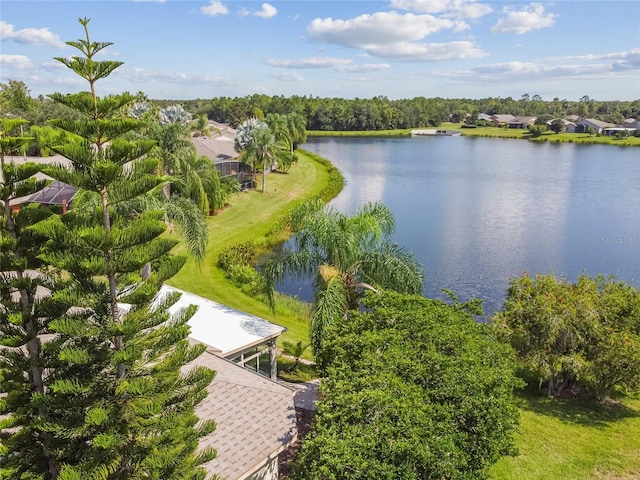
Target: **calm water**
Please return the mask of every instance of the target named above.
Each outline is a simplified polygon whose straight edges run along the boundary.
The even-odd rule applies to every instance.
[[[303,147],[328,159],[341,170],[346,180],[346,187],[330,205],[349,214],[367,201],[381,201],[391,208],[397,222],[393,240],[412,251],[425,268],[424,296],[444,299],[441,288],[452,290],[462,301],[476,297],[484,300],[485,316],[502,307],[510,278],[524,273],[552,273],[573,280],[581,273],[613,275],[640,288],[640,149],[607,146],[562,144],[537,144],[524,141],[459,137],[417,137],[388,139],[348,138],[313,138]],[[279,289],[310,300],[309,281],[288,280]]]

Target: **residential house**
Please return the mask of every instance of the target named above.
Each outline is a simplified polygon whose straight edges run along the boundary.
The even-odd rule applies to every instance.
[[[515,129],[527,129],[529,126],[534,124],[537,117],[518,116],[507,122],[509,127]]]
[[[568,133],[575,133],[576,124],[574,122],[570,121],[567,119],[558,118],[554,118],[546,122],[546,123],[549,129],[553,123],[560,121],[562,123],[564,131]]]
[[[247,164],[238,160],[238,153],[235,149],[235,130],[227,125],[209,121],[209,127],[214,133],[208,136],[192,136],[191,140],[195,147],[198,156],[206,156],[212,160],[221,177],[234,177],[240,184],[242,190],[253,187],[253,173],[251,167]]]
[[[606,128],[613,127],[616,125],[609,123],[605,122],[589,118],[591,119],[582,119],[576,122],[575,133],[584,133],[591,129],[597,133],[601,133]]]
[[[167,310],[174,315],[192,305],[198,308],[187,322],[190,328],[189,341],[206,345],[206,351],[182,369],[186,371],[195,366],[205,366],[216,371],[216,376],[208,388],[208,395],[196,408],[196,413],[200,419],[214,420],[217,425],[216,430],[200,440],[200,448],[213,447],[217,452],[217,457],[205,465],[208,473],[229,480],[278,480],[278,455],[298,438],[294,399],[295,391],[277,382],[276,338],[287,329],[260,318],[164,284],[157,295],[158,302],[171,293],[181,293],[180,299]],[[120,308],[126,312],[130,306],[121,303]]]
[[[163,284],[159,293],[159,298],[175,292],[181,293],[180,299],[170,307],[169,312],[173,314],[191,305],[198,307],[196,313],[189,319],[188,324],[191,330],[189,338],[200,343],[207,345],[208,351],[269,378],[277,380],[276,345],[276,339],[287,329],[260,318],[234,309],[194,294],[183,291]]]
[[[184,369],[195,366],[206,366],[216,371],[216,376],[208,388],[208,396],[196,407],[196,414],[202,419],[213,419],[217,424],[216,431],[200,440],[200,448],[211,447],[217,449],[217,457],[205,465],[208,473],[218,475],[227,480],[278,480],[278,455],[297,438],[297,429],[294,399],[294,391],[277,382],[276,338],[287,329],[262,319],[164,284],[159,293],[159,298],[174,292],[181,292],[181,298],[168,309],[172,315],[193,304],[199,308],[188,322],[190,329],[189,341],[207,345],[207,350]]]
[[[9,204],[14,212],[18,212],[22,205],[26,205],[30,203],[37,203],[49,206],[58,207],[61,212],[65,212],[70,205],[77,192],[76,188],[59,181],[55,181],[50,177],[38,171],[33,177],[37,181],[51,181],[51,183],[36,193],[20,197],[14,198],[9,200]],[[59,155],[48,157],[37,157],[7,156],[6,160],[17,165],[29,162],[39,164],[69,164],[69,160]]]
[[[492,115],[491,116],[491,120],[496,127],[507,125],[513,120],[516,118],[513,115],[509,114],[494,114]]]
[[[294,400],[294,391],[282,385],[239,366],[208,350],[184,368],[203,366],[216,370],[216,375],[213,381],[208,387],[208,395],[196,408],[196,413],[200,419],[213,419],[216,423],[216,430],[199,441],[199,448],[213,447],[217,452],[217,457],[204,465],[209,475],[216,475],[227,480],[278,480],[278,455],[297,439],[297,427]]]
[[[640,132],[640,121],[634,120],[634,121],[621,124],[611,127],[604,128],[602,132],[605,135],[611,136],[620,135],[636,135],[639,130]]]

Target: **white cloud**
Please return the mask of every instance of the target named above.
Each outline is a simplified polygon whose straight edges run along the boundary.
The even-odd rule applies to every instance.
[[[131,0],[135,3],[141,3],[146,2],[153,3],[163,3],[167,0]]]
[[[285,72],[275,73],[271,75],[272,77],[282,81],[296,82],[303,81],[304,79],[305,78],[298,73],[294,71],[290,72]]]
[[[14,26],[4,21],[0,21],[0,39],[5,40],[5,39],[12,40],[18,43],[33,45],[46,45],[58,48],[64,48],[66,47],[65,43],[60,40],[58,35],[52,33],[46,28],[42,28],[38,29],[34,28],[28,28],[15,31]]]
[[[546,13],[543,5],[539,3],[533,3],[518,11],[515,10],[510,7],[506,7],[502,10],[507,16],[499,20],[497,24],[492,27],[491,32],[496,33],[510,33],[523,34],[530,31],[553,26],[557,15],[550,13]]]
[[[209,5],[200,8],[199,11],[204,14],[210,16],[224,15],[229,13],[228,9],[222,2],[215,0],[210,0]]]
[[[259,17],[266,19],[272,18],[273,17],[277,15],[277,9],[273,6],[267,3],[263,3],[261,9],[261,10],[254,12],[253,15]]]
[[[513,61],[501,63],[486,65],[474,68],[472,71],[483,78],[487,79],[491,78],[504,80],[518,78],[525,78],[529,79],[536,78],[581,77],[590,78],[591,76],[606,73],[612,71],[612,66],[607,64],[577,64],[557,65],[538,62],[523,62]]]
[[[347,20],[336,20],[329,18],[313,20],[307,28],[307,33],[312,40],[320,41],[363,50],[367,55],[385,59],[406,62],[425,62],[483,57],[487,54],[470,41],[463,41],[444,43],[419,43],[422,39],[443,29],[449,29],[458,32],[468,29],[468,25],[458,20],[442,19],[426,14],[415,15],[411,13],[403,14],[393,11],[360,16]],[[410,0],[396,0],[408,2]]]
[[[546,85],[551,93],[557,90],[558,79],[564,79],[571,78],[572,82],[581,81],[593,82],[606,80],[610,82],[616,79],[632,78],[627,72],[631,70],[640,70],[640,49],[634,49],[627,52],[619,52],[596,55],[589,55],[558,57],[553,57],[535,61],[515,61],[481,65],[468,70],[441,72],[430,70],[429,73],[432,77],[445,78],[450,82],[459,82],[467,84],[490,82],[496,89],[506,87],[516,82],[523,85],[532,82],[538,85]]]
[[[242,16],[255,16],[267,19],[271,18],[277,15],[277,9],[273,6],[267,3],[263,3],[260,10],[252,10],[245,8],[241,8],[238,13]]]
[[[349,73],[366,73],[377,72],[387,70],[392,67],[388,64],[384,64],[372,64],[350,65],[338,70],[343,71]]]
[[[477,19],[492,12],[492,8],[486,4],[479,3],[474,0],[391,0],[390,6],[397,9],[430,14],[441,14],[460,18]]]
[[[632,61],[640,56],[640,49],[636,48],[626,52],[615,52],[596,55],[592,54],[575,56],[566,56],[550,57],[550,61],[564,62],[579,61],[586,61],[609,60]]]
[[[309,57],[298,59],[267,59],[265,63],[271,66],[281,68],[314,69],[331,69],[338,72],[355,73],[364,73],[375,72],[389,69],[391,65],[385,64],[356,64],[352,61],[354,60],[328,57]]]
[[[430,62],[476,58],[480,58],[487,55],[483,50],[476,46],[472,42],[464,41],[458,41],[446,43],[422,43],[398,42],[393,44],[385,45],[370,46],[366,50],[370,55],[396,61],[409,62]]]
[[[29,58],[25,56],[21,55],[10,55],[0,54],[0,65],[6,66],[6,67],[18,70],[30,70],[33,66]]]
[[[640,49],[635,49],[627,53],[624,57],[614,62],[613,65],[614,69],[619,70],[625,70],[640,69]]]
[[[352,60],[327,57],[306,57],[308,58],[294,59],[285,59],[281,60],[277,59],[267,59],[266,63],[271,66],[282,68],[300,68],[304,69],[325,68],[333,68],[333,69],[342,67],[352,63]]]
[[[407,41],[416,41],[444,29],[457,27],[456,23],[447,19],[439,19],[430,15],[401,14],[394,11],[390,12],[380,12],[362,15],[348,20],[335,20],[331,18],[317,18],[312,21],[307,28],[307,33],[311,39],[354,48],[361,48],[367,45],[376,45]]]
[[[56,62],[46,62],[41,64],[41,66],[44,70],[56,72],[64,70],[68,70],[68,67],[59,62],[55,61]]]

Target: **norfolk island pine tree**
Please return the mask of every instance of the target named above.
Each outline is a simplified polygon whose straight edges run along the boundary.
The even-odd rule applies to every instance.
[[[85,29],[86,38],[68,44],[81,52],[83,56],[57,59],[89,82],[90,92],[64,95],[58,93],[50,95],[53,100],[84,114],[83,120],[56,120],[51,123],[56,127],[76,135],[82,139],[54,147],[55,151],[70,160],[71,166],[54,165],[46,168],[47,174],[101,199],[97,209],[71,209],[66,215],[54,215],[34,226],[34,232],[49,238],[40,259],[68,276],[68,287],[59,297],[75,306],[49,324],[56,336],[42,344],[53,360],[45,394],[37,396],[38,404],[48,411],[48,421],[38,426],[49,433],[45,446],[54,456],[60,473],[44,478],[76,479],[83,478],[126,479],[135,478],[190,479],[205,478],[201,465],[215,456],[213,449],[196,453],[199,438],[216,428],[212,421],[199,423],[193,408],[205,395],[214,373],[204,367],[185,371],[184,366],[200,354],[204,346],[189,346],[187,320],[194,311],[193,307],[170,318],[167,309],[178,297],[156,298],[160,285],[183,265],[185,259],[169,254],[176,242],[161,235],[166,229],[162,211],[145,211],[136,215],[114,207],[144,194],[162,181],[154,174],[158,162],[145,156],[154,145],[150,140],[126,141],[123,135],[140,127],[141,122],[120,115],[121,109],[135,98],[127,93],[99,98],[94,85],[120,66],[122,62],[94,61],[95,54],[111,44],[91,41],[88,32],[89,19],[78,19]],[[143,280],[140,276],[140,268],[151,262],[152,274]]]

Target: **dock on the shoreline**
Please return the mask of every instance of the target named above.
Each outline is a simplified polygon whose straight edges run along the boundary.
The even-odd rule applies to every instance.
[[[411,131],[411,135],[419,136],[428,135],[433,135],[454,136],[460,136],[462,133],[456,130],[436,129],[417,129]]]

